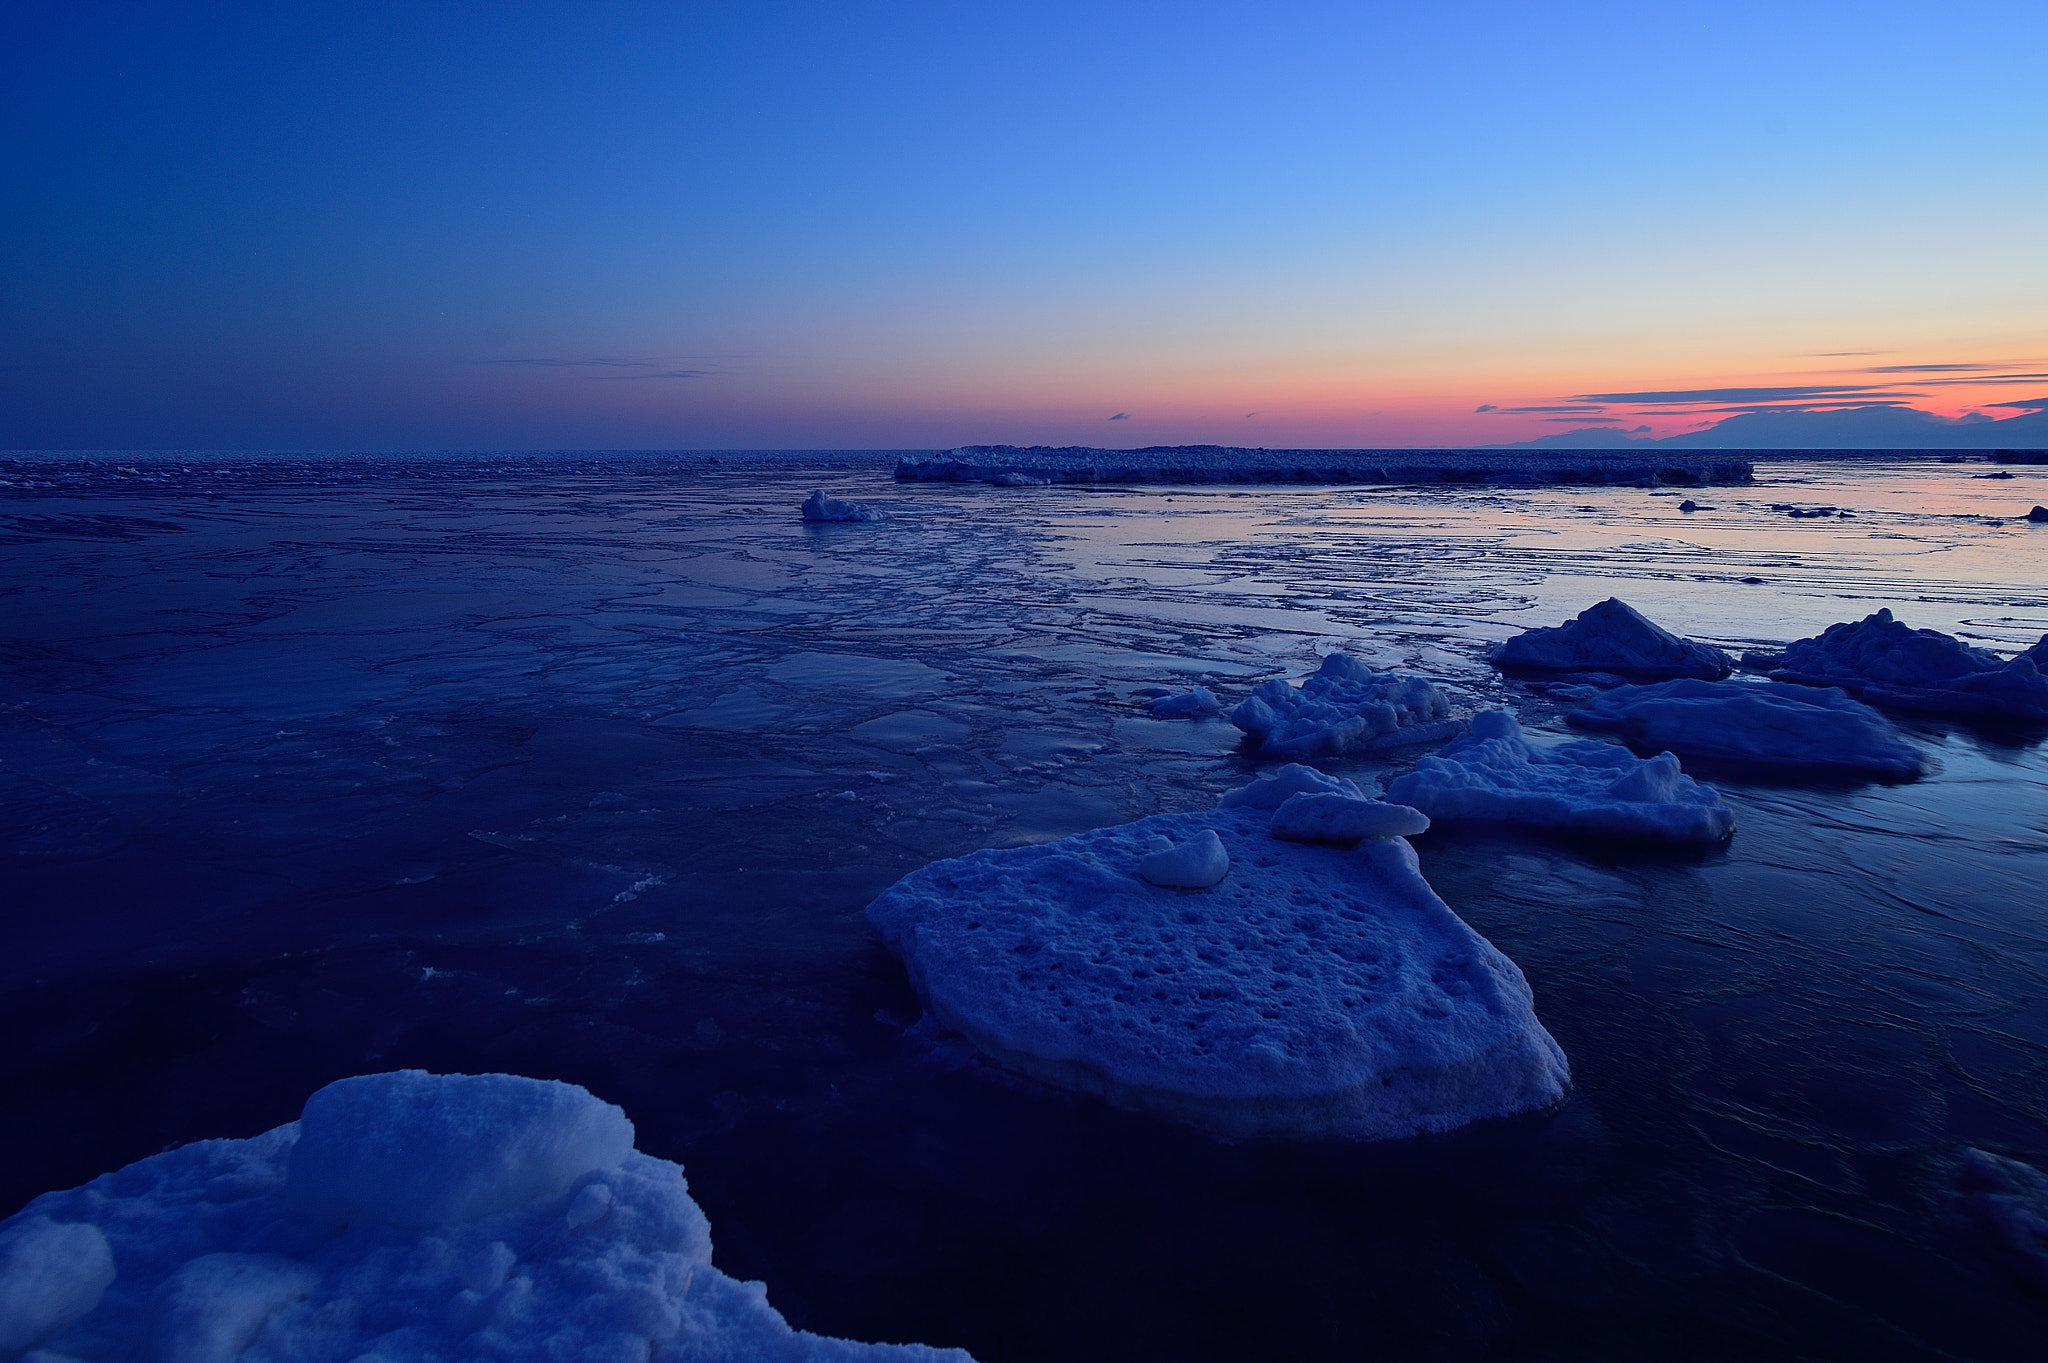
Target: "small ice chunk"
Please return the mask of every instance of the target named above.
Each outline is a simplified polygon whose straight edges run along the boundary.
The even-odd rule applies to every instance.
[[[275,1255],[219,1252],[193,1258],[172,1274],[158,1290],[154,1327],[155,1357],[162,1363],[230,1363],[242,1353],[269,1319],[281,1309],[312,1294],[321,1277],[311,1266]]]
[[[2024,518],[2031,523],[2048,523],[2048,506],[2036,504]]]
[[[95,1308],[117,1272],[107,1238],[95,1225],[56,1222],[45,1216],[32,1216],[17,1220],[0,1233],[0,1355],[10,1355],[43,1342]]]
[[[1379,750],[1445,740],[1460,727],[1449,718],[1449,700],[1440,688],[1420,677],[1374,673],[1365,663],[1349,655],[1337,653],[1326,656],[1317,671],[1297,688],[1277,679],[1263,683],[1231,713],[1232,723],[1259,742],[1261,756],[1307,759],[1359,750]]]
[[[1895,619],[1889,609],[1881,609],[1859,621],[1833,624],[1816,637],[1794,641],[1777,654],[1751,653],[1743,661],[1776,680],[1812,686],[1837,686],[1873,705],[1893,711],[2036,722],[2048,719],[2048,680],[2031,651],[2009,660],[1933,629],[1914,629]]]
[[[1350,780],[1331,776],[1304,764],[1290,763],[1248,785],[1226,792],[1218,801],[1218,808],[1246,808],[1260,810],[1274,810],[1295,795],[1303,793],[1331,793],[1362,799],[1368,798],[1366,792]]]
[[[1610,598],[1586,609],[1573,619],[1555,627],[1531,629],[1491,649],[1489,659],[1505,671],[1550,672],[1605,672],[1636,679],[1694,678],[1717,679],[1729,675],[1734,663],[1723,650],[1674,635],[1658,626],[1618,598]]]
[[[1220,700],[1205,687],[1198,686],[1187,692],[1162,697],[1149,702],[1148,711],[1153,718],[1166,719],[1199,718],[1218,713],[1222,709]]]
[[[821,489],[816,489],[803,501],[801,508],[802,519],[808,522],[872,522],[884,519],[884,514],[878,508],[862,503],[831,498]]]
[[[916,870],[874,900],[866,911],[939,1024],[958,1033],[995,1063],[1038,1080],[1233,1138],[1382,1139],[1450,1129],[1470,1121],[1544,1106],[1559,1099],[1570,1077],[1563,1053],[1537,1020],[1528,986],[1518,969],[1453,914],[1423,880],[1412,848],[1400,838],[1370,838],[1346,855],[1269,838],[1266,811],[1246,807],[1158,816],[1034,846],[981,851]],[[1133,859],[1158,835],[1185,845],[1208,832],[1230,853],[1231,874],[1207,895],[1189,896],[1154,887],[1129,874]]]
[[[580,1189],[571,1199],[565,1213],[565,1222],[570,1229],[578,1229],[593,1224],[609,1214],[612,1203],[612,1192],[609,1186],[603,1183],[591,1183]]]
[[[572,1085],[505,1075],[436,1075],[410,1070],[340,1080],[316,1092],[305,1105],[298,1142],[290,1157],[286,1199],[298,1210],[337,1217],[417,1226],[469,1222],[563,1194],[582,1173],[616,1166],[633,1148],[633,1126],[621,1110]]]
[[[1523,826],[1552,831],[1679,843],[1715,843],[1733,831],[1734,815],[1715,791],[1682,774],[1678,758],[1667,751],[1644,760],[1611,743],[1583,741],[1542,749],[1528,743],[1513,715],[1496,709],[1474,715],[1470,735],[1419,761],[1416,770],[1395,780],[1388,797],[1411,804],[1440,821]]]
[[[1230,870],[1230,858],[1215,830],[1210,829],[1183,843],[1149,853],[1140,862],[1140,873],[1145,880],[1157,886],[1192,889],[1208,889],[1222,881]]]
[[[1573,726],[1617,733],[1634,748],[1670,752],[1688,760],[1699,759],[1780,779],[1914,780],[1923,771],[1924,759],[1881,714],[1840,691],[1783,683],[1715,682],[1681,679],[1658,684],[1622,687],[1599,696],[1565,715]]]
[[[1413,835],[1427,831],[1431,821],[1418,810],[1404,804],[1392,804],[1333,793],[1305,793],[1293,795],[1275,811],[1268,825],[1270,836],[1287,841],[1353,844],[1363,839]]]

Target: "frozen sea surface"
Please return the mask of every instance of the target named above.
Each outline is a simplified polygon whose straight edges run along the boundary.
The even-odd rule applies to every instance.
[[[8,1096],[0,1212],[184,1141],[270,1130],[335,1077],[381,1070],[506,1071],[573,1081],[632,1113],[642,1151],[686,1164],[728,1275],[761,1280],[793,1326],[839,1336],[963,1346],[980,1358],[2036,1358],[2048,1299],[1966,1192],[1964,1149],[2048,1162],[2048,765],[2039,731],[1902,721],[1931,768],[1918,784],[1807,790],[1719,781],[1739,831],[1704,856],[1635,856],[1445,827],[1414,840],[1432,887],[1527,974],[1575,1080],[1559,1109],[1401,1143],[1229,1144],[1003,1076],[918,1021],[916,996],[861,914],[879,890],[931,860],[1212,804],[1257,769],[1227,719],[1155,720],[1147,700],[1204,685],[1229,707],[1265,678],[1302,679],[1332,650],[1440,678],[1459,710],[1506,705],[1539,743],[1567,737],[1557,704],[1485,665],[1486,647],[1618,594],[1666,629],[1737,652],[1766,649],[1882,607],[2010,656],[2048,631],[2048,529],[2012,519],[2048,497],[2048,469],[1980,482],[1981,463],[1761,463],[1757,484],[1690,494],[1635,488],[1019,487],[893,481],[894,456],[785,461],[615,456],[320,460],[129,456],[0,460],[0,1062]],[[872,525],[804,524],[792,509],[818,485],[884,511]],[[1328,763],[1383,787],[1415,754]],[[1772,506],[1850,508],[1854,516],[1795,518]]]

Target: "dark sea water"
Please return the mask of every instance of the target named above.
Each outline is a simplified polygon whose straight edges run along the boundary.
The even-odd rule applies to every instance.
[[[1733,647],[1798,637],[1878,608],[2011,653],[2048,632],[2048,530],[2005,519],[2048,497],[2048,470],[1982,481],[1983,464],[1780,464],[1685,516],[1674,493],[1642,489],[1031,489],[893,484],[879,459],[821,471],[770,461],[622,455],[425,459],[22,458],[0,461],[0,1058],[0,1211],[189,1139],[264,1131],[337,1076],[409,1066],[567,1078],[626,1108],[645,1151],[684,1163],[727,1272],[761,1280],[792,1323],[834,1335],[964,1345],[984,1360],[1476,1358],[2040,1359],[2048,1350],[2048,1301],[1954,1186],[1966,1146],[2048,1163],[2048,770],[2041,734],[1910,723],[1934,770],[1916,785],[1799,789],[1720,782],[1740,821],[1726,850],[1680,858],[1441,832],[1416,840],[1425,874],[1457,912],[1522,966],[1576,1079],[1560,1109],[1426,1139],[1374,1145],[1233,1144],[1013,1081],[916,1032],[919,1002],[861,917],[872,895],[929,860],[1208,804],[1255,770],[1227,722],[1153,722],[1134,702],[1140,687],[1204,682],[1229,701],[1336,648],[1439,675],[1464,705],[1508,703],[1535,729],[1564,732],[1551,701],[1500,681],[1480,659],[1485,645],[1617,593],[1669,628]],[[803,525],[795,505],[814,486],[885,508],[876,525]],[[1771,505],[1851,507],[1853,518],[1792,519]],[[1400,761],[1331,766],[1384,779]]]

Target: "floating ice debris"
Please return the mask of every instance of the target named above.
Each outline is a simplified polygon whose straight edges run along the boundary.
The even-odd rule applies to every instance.
[[[832,498],[821,489],[816,489],[806,498],[801,506],[802,518],[809,522],[870,522],[884,519],[884,513],[871,505]]]
[[[1206,688],[1198,686],[1187,692],[1162,697],[1149,702],[1148,711],[1152,717],[1164,719],[1197,718],[1215,714],[1221,711],[1221,703],[1215,695]]]
[[[2048,523],[2048,506],[2035,504],[2024,519],[2032,523]]]
[[[1566,714],[1574,726],[1616,732],[1633,747],[1738,767],[1776,778],[1910,780],[1922,773],[1924,760],[1882,715],[1836,688],[1822,689],[1777,682],[1759,683],[1681,679],[1657,684],[1622,687],[1595,698]]]
[[[1259,741],[1262,755],[1300,759],[1442,742],[1461,730],[1461,723],[1449,719],[1449,700],[1439,688],[1422,678],[1375,673],[1359,659],[1340,653],[1325,656],[1317,672],[1295,688],[1276,678],[1261,685],[1230,715],[1234,725]]]
[[[1416,835],[1427,831],[1431,822],[1421,812],[1405,804],[1388,803],[1336,793],[1303,793],[1293,795],[1275,810],[1268,825],[1270,836],[1284,840],[1352,845],[1363,839]]]
[[[1218,802],[1218,808],[1247,808],[1261,810],[1276,810],[1289,799],[1300,793],[1333,793],[1357,799],[1368,798],[1366,791],[1348,779],[1333,777],[1306,765],[1291,763],[1247,785],[1225,792]]]
[[[1205,813],[1161,815],[1036,846],[979,852],[910,873],[866,910],[939,1023],[958,1032],[994,1062],[1032,1078],[1232,1137],[1391,1139],[1545,1105],[1559,1098],[1570,1077],[1563,1053],[1537,1020],[1522,973],[1450,911],[1422,879],[1412,849],[1400,838],[1367,839],[1352,851],[1273,840],[1266,811],[1246,803]],[[1212,832],[1230,856],[1230,876],[1201,896],[1151,886],[1135,873],[1157,836],[1181,844]]]
[[[1710,680],[1726,677],[1734,663],[1722,650],[1679,637],[1654,624],[1619,598],[1611,598],[1590,607],[1562,625],[1529,630],[1492,648],[1488,657],[1505,671],[1554,672],[1604,672],[1635,679],[1701,678]]]
[[[1969,1203],[2005,1247],[2016,1255],[2020,1268],[2039,1286],[2048,1290],[2048,1175],[2033,1165],[1974,1148],[1964,1148],[1956,1182]]]
[[[757,1284],[736,1282],[712,1267],[708,1224],[675,1165],[635,1152],[624,1113],[571,1085],[506,1076],[436,1076],[410,1071],[342,1080],[310,1098],[300,1120],[251,1139],[198,1141],[108,1174],[79,1189],[43,1195],[0,1227],[0,1353],[42,1344],[54,1355],[82,1359],[380,1359],[392,1363],[458,1358],[740,1360],[969,1360],[960,1350],[861,1344],[792,1331]]]
[[[1543,749],[1527,743],[1516,720],[1503,710],[1476,713],[1469,732],[1436,754],[1420,758],[1416,770],[1399,778],[1389,787],[1388,798],[1421,809],[1432,821],[1519,825],[1550,831],[1665,842],[1711,844],[1728,838],[1734,827],[1733,813],[1714,790],[1682,774],[1678,758],[1667,752],[1645,760],[1607,742],[1579,741]]]
[[[1679,503],[1678,510],[1683,513],[1691,513],[1699,511],[1702,507],[1697,502],[1691,499],[1685,499]]]
[[[1910,628],[1882,609],[1860,621],[1832,624],[1820,636],[1794,641],[1777,654],[1746,654],[1743,663],[1777,680],[1815,686],[1838,686],[1875,706],[1901,711],[2027,721],[2048,720],[2048,681],[2031,651],[2009,660],[1935,630]]]
[[[1219,883],[1229,872],[1231,859],[1214,830],[1204,830],[1201,834],[1177,845],[1170,844],[1151,852],[1138,863],[1141,876],[1152,885],[1171,888],[1208,889]]]

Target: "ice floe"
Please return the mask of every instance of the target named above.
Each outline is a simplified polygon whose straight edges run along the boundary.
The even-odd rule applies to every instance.
[[[1261,755],[1296,760],[1443,742],[1460,731],[1462,724],[1449,718],[1449,700],[1439,687],[1420,677],[1376,673],[1352,655],[1333,653],[1324,658],[1316,673],[1295,688],[1276,678],[1261,685],[1231,713],[1232,723],[1259,741]]]
[[[1244,799],[1207,813],[1161,815],[1030,847],[983,851],[921,868],[879,896],[866,911],[938,1021],[1011,1071],[1230,1137],[1390,1139],[1542,1106],[1559,1099],[1570,1077],[1563,1053],[1537,1020],[1522,972],[1451,912],[1422,879],[1413,851],[1401,837],[1368,837],[1353,850],[1275,839],[1272,812]],[[1210,890],[1157,888],[1140,873],[1162,837],[1178,848],[1213,835],[1227,852],[1230,873]],[[1307,798],[1354,798],[1318,789]]]
[[[1219,713],[1222,707],[1218,698],[1206,688],[1198,686],[1187,692],[1159,697],[1148,704],[1148,712],[1153,718],[1167,719],[1200,718]]]
[[[1623,687],[1601,694],[1565,714],[1574,726],[1618,733],[1631,747],[1709,761],[1778,779],[1851,779],[1910,780],[1923,772],[1924,759],[1880,713],[1836,688],[1823,689],[1787,683],[1683,680]]]
[[[884,513],[877,508],[866,504],[829,497],[822,489],[816,489],[801,504],[802,519],[808,522],[870,522],[884,519]]]
[[[1559,626],[1529,630],[1492,648],[1488,657],[1504,671],[1605,673],[1636,680],[1691,678],[1713,680],[1726,677],[1734,667],[1731,658],[1720,649],[1677,636],[1659,627],[1620,599],[1611,597],[1590,607]]]
[[[1778,680],[1814,686],[1838,686],[1872,705],[1899,711],[2025,721],[2048,720],[2048,676],[2043,676],[2035,649],[2010,660],[1932,629],[1914,629],[1895,619],[1888,608],[1859,620],[1834,624],[1815,637],[1795,641],[1776,654],[1745,654],[1745,664]]]
[[[1643,760],[1608,742],[1578,741],[1547,748],[1530,745],[1513,715],[1495,709],[1474,715],[1470,733],[1418,762],[1416,770],[1392,782],[1387,799],[1415,807],[1435,821],[1524,826],[1548,831],[1683,844],[1712,844],[1728,838],[1734,827],[1733,813],[1716,791],[1682,774],[1678,758],[1668,752]]]
[[[412,1071],[344,1079],[309,1098],[300,1120],[250,1139],[200,1141],[138,1162],[77,1189],[44,1195],[0,1227],[0,1352],[40,1346],[61,1359],[153,1358],[175,1363],[454,1359],[553,1360],[879,1360],[968,1363],[966,1353],[918,1346],[866,1345],[791,1330],[757,1283],[736,1282],[712,1266],[709,1227],[675,1164],[635,1152],[625,1114],[574,1086],[504,1075],[441,1076]]]

